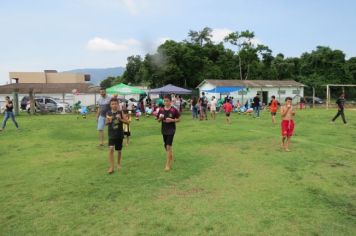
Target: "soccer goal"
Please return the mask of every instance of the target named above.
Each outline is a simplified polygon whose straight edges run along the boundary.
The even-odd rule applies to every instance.
[[[336,102],[332,102],[337,99],[340,95],[340,94],[344,94],[345,95],[346,103],[348,106],[355,106],[356,108],[356,84],[327,84],[326,87],[326,109],[330,109],[328,108],[333,106]]]

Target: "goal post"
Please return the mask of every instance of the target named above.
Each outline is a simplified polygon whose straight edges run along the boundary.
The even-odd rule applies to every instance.
[[[348,95],[345,92],[345,88],[355,88],[356,86],[356,84],[327,84],[326,87],[326,109],[330,109],[329,108],[331,104],[330,105],[331,97],[331,88],[334,87],[341,87],[341,91],[338,92],[341,93]]]

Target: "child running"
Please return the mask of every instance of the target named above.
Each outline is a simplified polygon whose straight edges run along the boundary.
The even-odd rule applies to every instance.
[[[158,122],[162,122],[161,132],[162,132],[165,150],[166,150],[166,158],[165,171],[170,171],[172,167],[173,163],[173,152],[172,148],[173,140],[176,129],[176,125],[175,123],[180,121],[179,116],[180,118],[180,115],[177,109],[171,106],[171,97],[167,95],[167,96],[164,97],[164,107],[160,109],[157,115]]]
[[[281,121],[282,137],[282,147],[283,147],[285,151],[290,152],[289,147],[291,136],[293,135],[294,127],[295,126],[293,117],[295,116],[295,112],[293,111],[292,104],[292,98],[288,96],[285,100],[285,104],[281,109],[282,123]]]
[[[269,104],[269,108],[271,113],[272,118],[272,122],[275,126],[276,122],[275,118],[279,105],[280,105],[278,101],[276,100],[274,95],[270,97],[272,98],[270,99],[272,99]]]
[[[226,118],[226,122],[229,124],[231,124],[230,115],[233,109],[229,99],[226,99],[226,100],[222,107],[223,107],[223,108],[225,112]]]
[[[118,151],[118,159],[117,170],[120,171],[121,167],[122,152],[123,136],[123,123],[127,124],[129,123],[122,111],[118,109],[119,105],[119,103],[117,99],[113,97],[110,101],[110,106],[111,110],[106,113],[106,125],[108,125],[109,147],[109,162],[110,166],[107,173],[112,174],[114,171],[114,149]]]

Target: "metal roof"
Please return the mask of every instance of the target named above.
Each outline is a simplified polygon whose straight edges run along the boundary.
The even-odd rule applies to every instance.
[[[100,89],[98,86],[93,86],[92,84],[86,83],[50,83],[46,84],[42,83],[11,83],[13,84],[9,84],[0,86],[0,94],[8,94],[13,92],[16,90],[20,93],[29,93],[32,88],[34,93],[71,93],[75,89],[81,93],[98,93]]]
[[[239,86],[252,88],[273,87],[305,87],[305,85],[301,83],[297,82],[293,80],[205,80],[196,87],[199,88],[206,83],[209,83],[214,85],[218,87],[221,86]]]

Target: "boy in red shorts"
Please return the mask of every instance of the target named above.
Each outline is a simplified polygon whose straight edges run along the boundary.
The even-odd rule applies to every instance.
[[[224,106],[222,106],[225,112],[226,118],[227,123],[230,124],[231,124],[230,116],[233,109],[229,99],[227,99],[225,103],[222,105]]]
[[[290,152],[289,147],[291,136],[293,135],[294,127],[294,121],[293,117],[295,116],[295,112],[293,111],[292,104],[292,98],[288,96],[285,100],[285,104],[281,109],[281,114],[282,120],[281,124],[282,132],[282,147],[283,147],[285,151]]]

